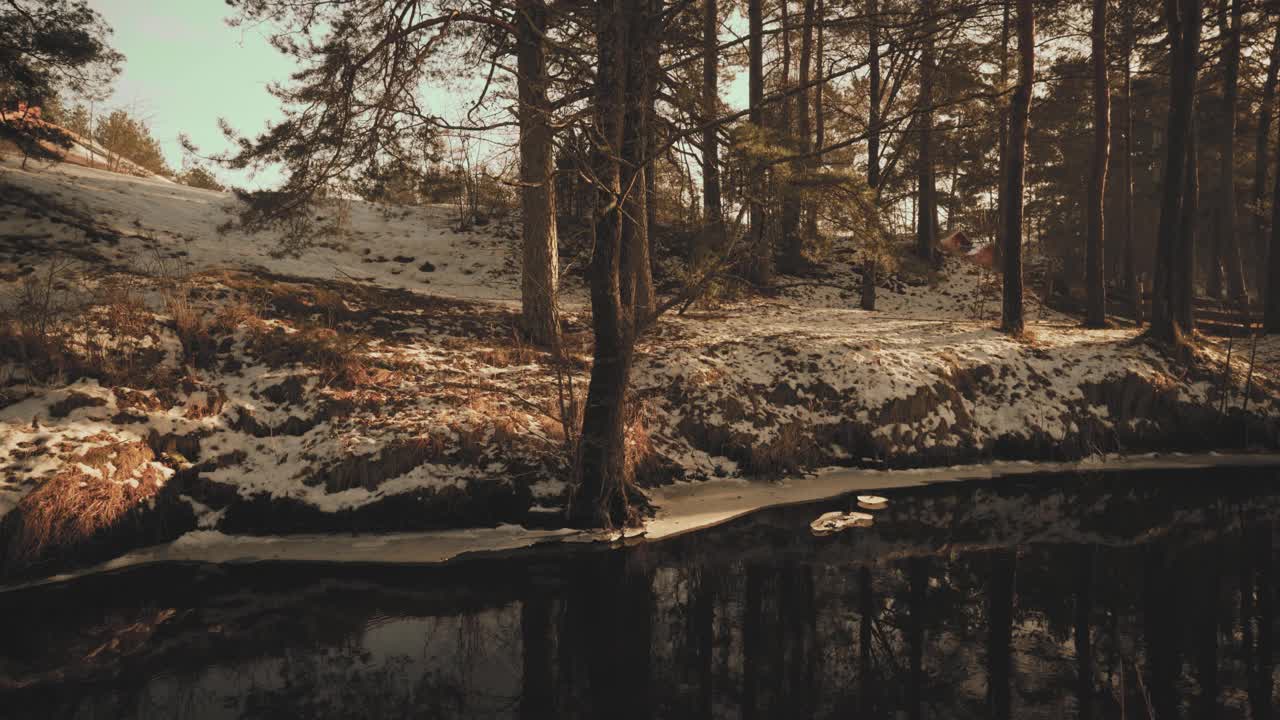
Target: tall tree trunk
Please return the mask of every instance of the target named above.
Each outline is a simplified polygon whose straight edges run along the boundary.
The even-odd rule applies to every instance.
[[[591,133],[597,198],[594,221],[594,249],[589,270],[594,352],[575,471],[576,486],[570,509],[571,518],[580,524],[610,527],[627,520],[629,512],[625,442],[626,391],[634,352],[634,305],[624,301],[622,284],[623,228],[621,155],[626,99],[626,43],[628,27],[626,8],[636,0],[600,0],[595,7],[598,61],[595,83],[595,131]]]
[[[1088,203],[1088,236],[1086,252],[1086,266],[1087,302],[1086,327],[1104,327],[1106,323],[1106,300],[1104,247],[1105,223],[1104,207],[1110,148],[1110,91],[1107,70],[1107,0],[1093,0],[1092,19],[1092,61],[1094,77],[1094,153]]]
[[[1254,720],[1269,720],[1272,715],[1274,692],[1274,602],[1276,590],[1273,571],[1273,531],[1269,522],[1255,529],[1256,535],[1254,543],[1257,553],[1254,562],[1258,576],[1258,607],[1259,617],[1257,642],[1259,701],[1255,708]]]
[[[1094,546],[1086,545],[1081,547],[1076,579],[1077,583],[1075,610],[1074,644],[1077,661],[1077,679],[1078,715],[1079,720],[1089,720],[1093,717],[1094,679],[1094,659],[1091,639],[1092,591],[1094,568]]]
[[[997,199],[997,213],[995,235],[995,259],[998,266],[1003,267],[1003,250],[1005,243],[1005,226],[1008,161],[1009,119],[1010,103],[1005,100],[1004,93],[1008,91],[1009,75],[1009,56],[1011,29],[1011,0],[1002,0],[1002,18],[1000,72],[1000,94],[996,109],[999,116]]]
[[[933,164],[933,91],[935,68],[935,12],[932,0],[921,0],[920,7],[923,20],[922,27],[925,34],[920,64],[920,87],[916,119],[919,127],[918,166],[918,205],[916,235],[918,256],[933,261],[937,241],[936,234],[937,221],[935,176]]]
[[[1256,720],[1269,716],[1269,705],[1261,702],[1257,655],[1257,635],[1255,631],[1254,595],[1256,582],[1252,543],[1252,529],[1246,523],[1242,523],[1238,556],[1240,560],[1238,591],[1242,653],[1244,657],[1246,685],[1246,692],[1249,703],[1251,716]]]
[[[657,167],[658,159],[652,156],[659,146],[657,136],[657,118],[656,103],[661,56],[657,29],[653,29],[654,40],[646,45],[646,61],[645,90],[647,101],[645,125],[645,157],[651,159],[645,169],[646,227],[650,246],[658,224]],[[650,0],[650,16],[656,19],[662,17],[664,0]]]
[[[881,195],[880,136],[881,69],[880,64],[879,0],[867,0],[868,31],[869,101],[867,184],[876,195],[877,206]],[[871,248],[864,259],[860,303],[861,309],[871,311],[875,309],[878,278],[878,248]]]
[[[1280,73],[1280,23],[1277,24],[1271,48],[1259,111],[1257,131],[1255,142],[1255,162],[1252,204],[1253,234],[1253,245],[1251,249],[1254,257],[1262,255],[1266,244],[1266,217],[1264,213],[1268,167],[1268,157],[1270,134],[1275,102],[1277,78]]]
[[[762,707],[759,690],[763,683],[759,670],[760,662],[765,652],[764,632],[765,620],[763,616],[764,568],[748,563],[745,568],[745,580],[742,627],[742,666],[743,684],[741,694],[741,717],[746,720],[767,716]]]
[[[535,589],[530,589],[521,607],[522,676],[521,680],[520,717],[524,720],[534,720],[555,716],[555,683],[552,670],[555,666],[552,650],[552,605],[549,598]]]
[[[1170,50],[1171,85],[1165,168],[1163,175],[1160,217],[1157,234],[1151,327],[1150,332],[1153,338],[1179,344],[1190,328],[1184,324],[1178,309],[1180,305],[1189,304],[1191,276],[1182,267],[1184,260],[1183,243],[1186,233],[1180,232],[1186,181],[1186,163],[1191,134],[1200,36],[1201,0],[1166,0],[1165,11]]]
[[[1012,100],[1009,144],[1008,149],[1008,170],[1004,230],[1002,330],[1011,334],[1020,334],[1024,331],[1022,257],[1024,169],[1025,165],[1025,151],[1035,70],[1034,19],[1031,0],[1017,0],[1017,29],[1019,56],[1019,81]]]
[[[649,14],[650,0],[625,0],[626,10],[625,88],[624,123],[622,150],[623,225],[622,230],[621,287],[623,303],[632,302],[634,309],[634,323],[642,327],[655,312],[656,301],[653,286],[646,207],[646,144],[649,101],[648,64],[648,49],[658,38],[651,34]]]
[[[793,148],[795,141],[795,130],[793,126],[793,95],[789,92],[792,88],[791,66],[792,62],[790,0],[783,0],[780,4],[782,27],[781,38],[782,44],[780,89],[785,92],[779,117],[778,136],[786,147]],[[790,273],[796,270],[790,266],[792,245],[798,232],[799,210],[791,183],[783,181],[779,189],[781,203],[777,250],[777,269],[783,273]],[[772,177],[777,178],[776,172]]]
[[[926,559],[921,557],[911,557],[908,561],[909,596],[907,638],[909,657],[909,672],[907,689],[908,713],[909,720],[922,720],[924,675],[923,668],[924,644],[925,604],[929,573]]]
[[[718,127],[709,124],[718,114],[719,105],[718,84],[718,19],[717,0],[704,0],[703,15],[703,66],[702,111],[703,121],[708,124],[702,135],[702,160],[704,228],[700,253],[695,253],[695,261],[703,258],[710,253],[718,253],[724,245],[724,232],[718,148]]]
[[[825,39],[824,34],[825,6],[824,0],[816,0],[814,4],[815,43],[814,54],[814,62],[815,70],[812,75],[814,82],[812,103],[813,107],[814,127],[812,148],[814,152],[820,153],[825,143],[825,116],[824,99],[826,82],[825,77]],[[805,219],[804,236],[812,245],[818,236],[818,204],[811,199],[805,203]],[[821,154],[807,159],[806,166],[810,172],[822,165]]]
[[[988,583],[986,664],[988,676],[987,704],[988,716],[996,720],[1006,720],[1011,717],[1012,633],[1015,588],[1016,556],[1014,550],[999,550],[991,553],[991,575]]]
[[[582,716],[594,718],[616,718],[620,720],[646,720],[654,712],[652,680],[653,670],[652,654],[654,605],[653,568],[644,564],[643,556],[616,554],[605,554],[589,566],[580,581],[578,607],[570,610],[588,616],[589,623],[584,637],[589,687],[589,705],[583,709]]]
[[[1227,27],[1222,60],[1224,75],[1221,162],[1220,172],[1221,192],[1219,214],[1219,226],[1216,240],[1225,251],[1226,273],[1230,298],[1237,302],[1248,302],[1236,225],[1235,174],[1235,143],[1237,124],[1237,108],[1240,55],[1240,38],[1243,8],[1241,0],[1231,0],[1230,21]]]
[[[520,140],[520,160],[522,215],[522,273],[521,286],[522,306],[521,325],[532,343],[555,347],[559,340],[559,319],[556,302],[558,283],[558,242],[556,226],[556,200],[554,184],[554,134],[551,123],[543,37],[546,31],[547,10],[544,0],[520,0],[516,21]]]
[[[1143,550],[1144,570],[1142,588],[1142,632],[1146,647],[1146,687],[1155,718],[1179,718],[1179,702],[1177,684],[1182,666],[1181,649],[1179,643],[1183,628],[1177,613],[1178,598],[1182,593],[1178,592],[1174,571],[1169,566],[1170,560],[1164,547],[1148,547]]]
[[[752,237],[750,258],[747,269],[747,277],[756,285],[768,285],[772,279],[772,251],[765,228],[765,221],[763,201],[763,170],[754,163],[749,172],[750,196],[749,219]],[[761,4],[762,0],[748,0],[749,47],[749,120],[758,134],[764,131],[763,99],[763,16]]]
[[[1271,213],[1271,235],[1268,250],[1268,272],[1267,291],[1264,324],[1267,334],[1280,333],[1280,152],[1277,152],[1276,167]]]
[[[1213,719],[1219,716],[1220,684],[1218,674],[1218,618],[1220,614],[1220,602],[1221,566],[1224,559],[1218,549],[1218,543],[1211,543],[1199,550],[1202,566],[1197,573],[1201,605],[1197,613],[1198,621],[1193,625],[1196,642],[1196,671],[1200,692],[1197,702],[1198,717]]]
[[[1133,112],[1132,69],[1135,39],[1134,16],[1136,9],[1131,3],[1123,7],[1124,56],[1125,60],[1124,77],[1125,116],[1124,121],[1124,156],[1122,160],[1123,179],[1122,184],[1124,223],[1124,247],[1123,272],[1125,287],[1134,305],[1134,320],[1141,326],[1144,306],[1137,278],[1136,255],[1134,233],[1134,204],[1132,170],[1133,142]]]
[[[689,680],[696,689],[696,717],[713,718],[714,684],[713,666],[715,633],[715,574],[710,570],[704,567],[692,571],[689,584],[688,627],[688,657],[690,661]]]
[[[858,703],[859,717],[873,717],[877,706],[873,693],[875,686],[872,676],[872,653],[874,609],[874,592],[872,576],[868,567],[864,565],[859,570],[858,582],[859,594],[859,663],[858,680],[859,684]]]

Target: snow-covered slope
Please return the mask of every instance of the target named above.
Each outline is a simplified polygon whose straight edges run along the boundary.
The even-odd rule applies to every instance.
[[[477,232],[458,232],[452,206],[389,208],[362,202],[349,203],[350,223],[344,231],[319,237],[304,254],[282,255],[279,238],[270,233],[219,232],[220,227],[234,219],[235,201],[232,195],[180,185],[157,177],[143,178],[68,164],[22,170],[12,161],[0,162],[0,182],[51,200],[121,237],[109,246],[99,242],[94,249],[106,260],[122,268],[147,273],[149,265],[163,260],[187,273],[217,268],[256,268],[303,278],[345,279],[456,297],[507,301],[519,297],[516,271],[515,230],[507,219]],[[51,227],[51,217],[8,206],[0,207],[0,237],[49,236],[55,245],[77,245],[86,242],[72,229]],[[40,262],[41,255],[26,248],[0,259],[15,268]]]
[[[382,208],[353,201],[347,233],[321,239],[297,256],[281,255],[276,237],[217,231],[234,209],[229,195],[65,165],[28,172],[0,163],[0,275],[10,336],[22,326],[20,289],[38,290],[59,254],[78,259],[53,277],[75,301],[55,322],[57,355],[38,367],[17,351],[0,354],[0,536],[10,569],[87,560],[192,530],[255,534],[347,530],[406,530],[554,520],[566,501],[570,443],[565,440],[583,400],[590,360],[588,324],[577,281],[566,275],[567,367],[521,342],[515,330],[517,230],[509,221],[456,233],[448,207]],[[1277,412],[1266,367],[1247,380],[1246,356],[1237,348],[1228,372],[1223,349],[1207,348],[1191,370],[1176,366],[1126,328],[1085,332],[1068,318],[1031,304],[1029,334],[1014,340],[996,331],[995,278],[972,265],[951,262],[934,285],[882,291],[877,312],[857,310],[856,275],[847,267],[768,299],[757,298],[666,317],[643,338],[633,377],[638,410],[632,429],[638,479],[646,485],[724,478],[733,481],[772,479],[830,465],[873,467],[944,465],[1001,458],[1071,460],[1102,452],[1199,449],[1276,442]],[[77,525],[79,507],[108,508]],[[1253,391],[1248,415],[1241,410],[1246,381]]]

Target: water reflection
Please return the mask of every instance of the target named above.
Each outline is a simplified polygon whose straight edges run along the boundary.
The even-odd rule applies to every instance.
[[[0,716],[20,718],[274,718],[278,717],[589,718],[897,718],[1271,718],[1274,701],[1275,530],[1280,497],[1275,471],[1043,477],[897,492],[872,527],[814,539],[807,524],[822,511],[853,509],[855,499],[763,513],[710,532],[621,552],[535,550],[511,558],[431,568],[204,567],[168,566],[86,579],[67,586],[0,595]]]

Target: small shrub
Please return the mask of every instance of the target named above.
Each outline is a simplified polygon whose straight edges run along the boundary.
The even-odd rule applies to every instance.
[[[172,320],[174,329],[182,348],[182,361],[184,365],[200,368],[209,367],[216,353],[216,342],[206,324],[201,310],[191,302],[189,289],[185,285],[165,291],[164,295],[165,307]]]

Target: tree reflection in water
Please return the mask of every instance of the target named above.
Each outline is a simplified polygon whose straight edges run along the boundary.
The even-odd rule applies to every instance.
[[[899,491],[871,527],[814,539],[806,527],[821,511],[852,508],[852,500],[763,512],[715,530],[622,551],[546,549],[437,567],[162,566],[88,578],[68,584],[0,594],[0,707],[12,718],[184,717],[799,718],[1273,717],[1276,529],[1280,498],[1273,471],[1218,472],[1210,483],[1200,472],[1046,477]]]

